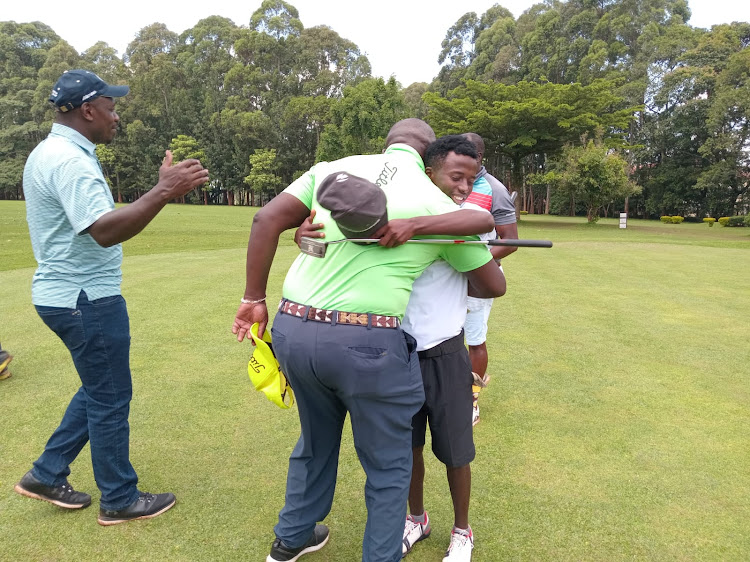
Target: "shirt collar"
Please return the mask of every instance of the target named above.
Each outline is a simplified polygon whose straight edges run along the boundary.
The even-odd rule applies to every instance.
[[[416,150],[412,147],[406,144],[400,143],[393,143],[385,150],[385,154],[390,154],[396,152],[405,152],[413,156],[419,166],[424,173],[425,167],[422,158]]]
[[[91,155],[95,157],[95,151],[96,145],[93,143],[80,133],[74,129],[65,125],[58,123],[53,123],[50,135],[58,135],[68,139],[78,145]]]
[[[476,176],[475,181],[483,177],[487,174],[487,171],[484,165],[482,165]]]

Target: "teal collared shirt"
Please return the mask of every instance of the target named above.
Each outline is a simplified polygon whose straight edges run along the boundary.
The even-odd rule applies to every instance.
[[[122,254],[121,244],[104,249],[85,231],[102,216],[115,208],[113,197],[95,154],[95,145],[73,129],[55,122],[48,137],[33,150],[24,167],[23,185],[27,211],[27,219],[34,255],[39,264],[32,281],[32,301],[34,305],[68,308],[75,308],[79,293],[82,289],[91,300],[120,294]]]

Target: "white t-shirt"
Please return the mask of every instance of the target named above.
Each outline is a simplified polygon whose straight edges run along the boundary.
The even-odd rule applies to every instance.
[[[438,260],[429,266],[414,282],[402,324],[402,329],[414,337],[417,342],[417,351],[427,350],[459,334],[464,326],[467,310],[468,281],[465,275],[455,270],[443,260]],[[495,229],[479,237],[483,240],[491,240],[497,238]],[[466,209],[483,210],[479,206],[465,202],[460,208]]]

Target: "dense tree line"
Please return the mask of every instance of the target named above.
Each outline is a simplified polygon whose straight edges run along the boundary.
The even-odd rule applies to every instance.
[[[305,29],[294,6],[280,0],[264,0],[245,26],[213,15],[178,35],[157,22],[140,30],[121,57],[103,41],[80,54],[44,23],[0,22],[0,198],[23,199],[21,175],[26,156],[49,130],[54,115],[46,100],[56,78],[67,68],[91,68],[107,81],[130,84],[132,93],[118,101],[122,129],[113,144],[96,149],[117,201],[131,202],[152,185],[164,148],[170,147],[178,158],[198,157],[211,170],[212,182],[186,201],[207,204],[262,204],[317,161],[382,150],[387,129],[397,120],[412,115],[428,120],[438,134],[473,131],[485,137],[488,169],[518,193],[521,207],[531,212],[580,213],[595,219],[600,210],[614,212],[628,206],[632,216],[721,216],[747,212],[750,173],[750,23],[735,23],[704,30],[689,26],[690,10],[685,0],[550,0],[532,6],[517,19],[499,4],[480,15],[467,13],[449,29],[436,55],[443,67],[431,83],[414,83],[405,88],[393,79],[372,78],[370,64],[357,45],[325,25]]]

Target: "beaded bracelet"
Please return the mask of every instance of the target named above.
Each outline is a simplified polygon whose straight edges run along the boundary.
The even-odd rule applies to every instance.
[[[262,298],[257,300],[251,300],[243,298],[241,298],[241,304],[257,304],[262,302],[266,300],[266,296]]]

